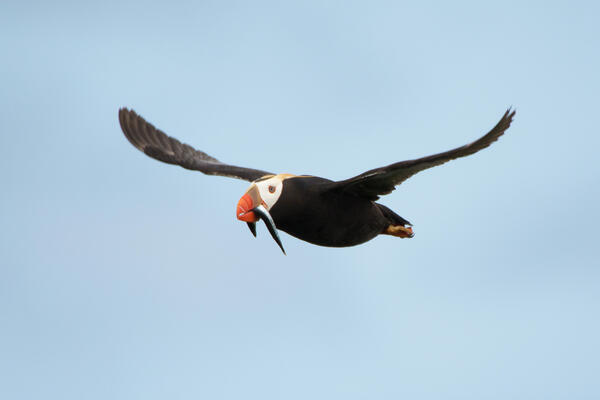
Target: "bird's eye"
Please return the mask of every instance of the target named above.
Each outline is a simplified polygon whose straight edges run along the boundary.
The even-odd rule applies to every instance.
[[[270,185],[269,184],[268,191],[271,193],[275,193],[276,188],[274,187],[276,186]]]

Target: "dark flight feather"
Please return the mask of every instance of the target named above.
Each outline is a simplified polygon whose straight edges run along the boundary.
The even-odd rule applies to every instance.
[[[121,127],[125,135],[132,145],[149,156],[163,162],[180,166],[187,169],[196,170],[209,175],[216,175],[242,179],[251,182],[265,175],[274,175],[269,172],[225,164],[205,153],[179,141],[159,130],[145,120],[134,111],[122,107],[119,111],[119,119]]]
[[[481,138],[469,144],[444,152],[417,159],[399,162],[383,167],[371,170],[349,179],[330,183],[327,190],[341,191],[372,200],[376,200],[382,195],[389,194],[398,185],[420,171],[443,164],[448,161],[473,154],[489,146],[499,138],[510,126],[515,112],[509,108],[501,119],[493,129]]]

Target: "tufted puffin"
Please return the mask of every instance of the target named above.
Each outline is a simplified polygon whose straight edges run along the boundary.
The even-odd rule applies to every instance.
[[[285,254],[277,229],[282,230],[297,238],[320,246],[339,247],[354,246],[368,241],[381,234],[391,235],[401,238],[410,238],[414,236],[411,223],[385,206],[376,202],[380,196],[391,193],[395,187],[418,172],[444,163],[451,160],[473,154],[491,145],[509,128],[515,114],[514,110],[508,109],[494,128],[476,141],[448,151],[412,160],[403,161],[367,171],[349,179],[338,181],[307,175],[279,174],[226,164],[167,135],[146,121],[133,110],[122,107],[119,111],[120,125],[126,137],[132,145],[154,159],[211,175],[217,175],[241,179],[251,182],[250,186],[236,205],[236,216],[238,220],[246,222],[252,233],[256,237],[256,221],[263,220],[273,238]]]

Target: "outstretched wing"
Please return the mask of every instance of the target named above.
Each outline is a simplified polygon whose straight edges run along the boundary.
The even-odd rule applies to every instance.
[[[146,121],[134,111],[122,107],[119,111],[119,119],[122,130],[129,141],[138,149],[153,158],[166,163],[178,165],[187,169],[200,171],[205,174],[224,176],[252,181],[266,175],[273,175],[269,172],[225,164],[207,154],[177,140],[165,134]]]
[[[339,190],[372,200],[376,200],[382,195],[389,194],[398,185],[420,171],[443,164],[448,161],[473,154],[489,146],[501,136],[510,126],[515,112],[509,108],[501,119],[493,129],[481,138],[469,144],[441,153],[413,160],[404,161],[368,171],[349,179],[331,183],[328,190]]]

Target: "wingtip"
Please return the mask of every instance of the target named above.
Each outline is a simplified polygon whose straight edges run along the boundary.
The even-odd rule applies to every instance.
[[[503,124],[508,124],[505,129],[508,129],[512,123],[514,117],[516,113],[516,109],[514,109],[513,105],[510,105],[501,119],[499,123],[500,124],[505,123]]]
[[[507,110],[505,114],[505,116],[510,117],[508,118],[512,119],[516,113],[516,110],[513,105],[510,105]]]
[[[135,114],[135,112],[134,110],[127,107],[120,107],[118,111],[119,116],[121,116],[126,115],[131,113]]]
[[[142,151],[143,151],[143,142],[142,144],[132,128],[132,123],[139,117],[135,111],[126,107],[120,107],[118,114],[119,124],[123,133],[129,142],[135,147]]]

